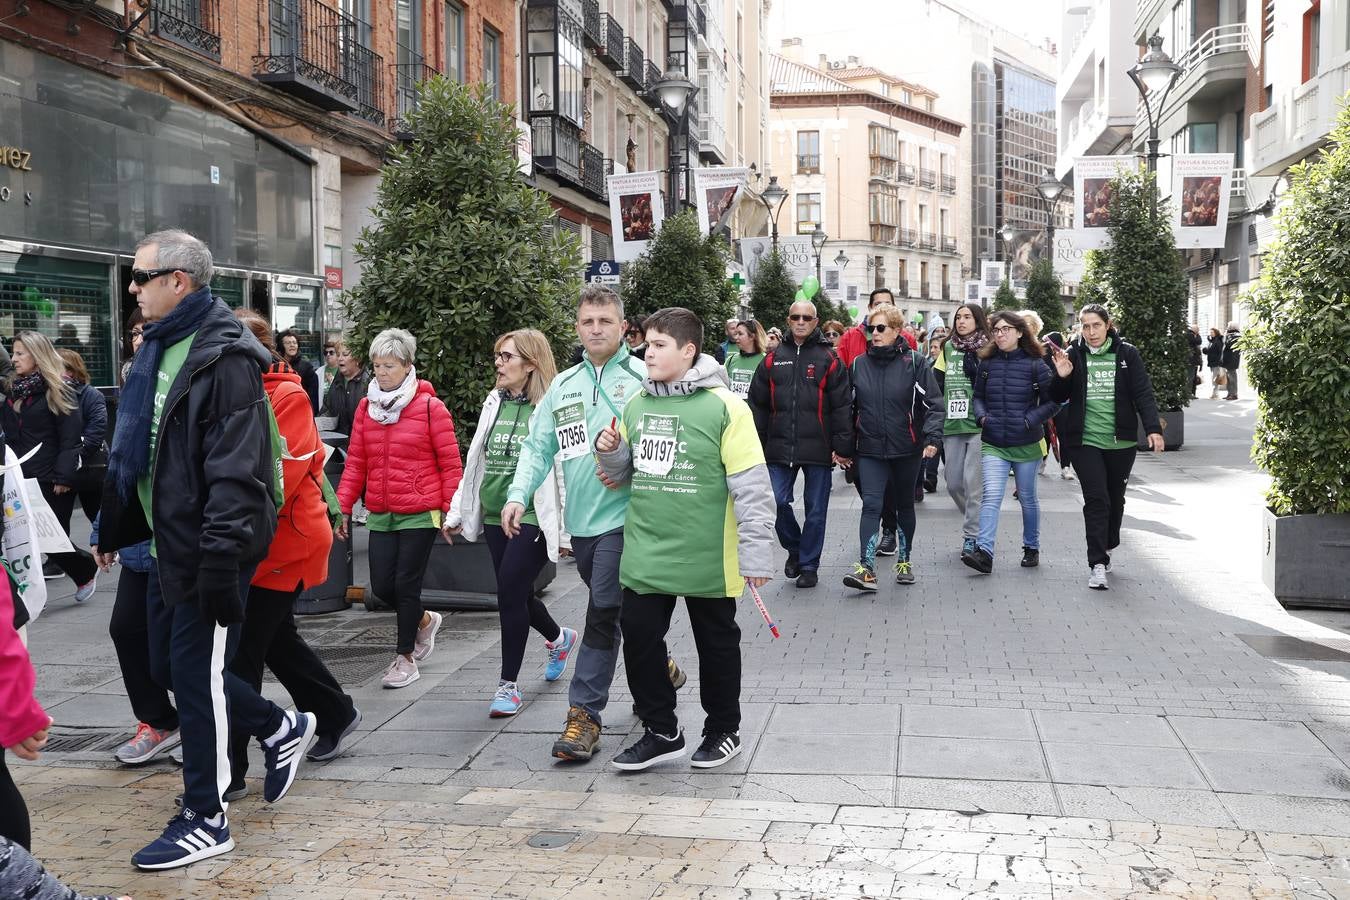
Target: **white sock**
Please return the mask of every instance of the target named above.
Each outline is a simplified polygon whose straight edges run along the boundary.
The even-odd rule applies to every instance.
[[[225,816],[223,812],[211,817],[205,819],[205,822],[213,828],[221,828],[225,823]]]
[[[263,742],[266,747],[272,747],[289,731],[294,727],[296,720],[293,713],[288,711],[284,713],[282,725],[277,731]]]

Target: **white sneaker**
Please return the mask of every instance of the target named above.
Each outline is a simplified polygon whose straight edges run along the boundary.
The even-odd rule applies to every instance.
[[[389,689],[401,688],[411,684],[420,677],[420,673],[415,662],[408,659],[401,654],[397,654],[382,679],[383,687]]]
[[[1108,590],[1109,586],[1107,580],[1107,570],[1105,565],[1101,564],[1093,566],[1088,582],[1089,589],[1100,590]]]
[[[82,603],[92,597],[97,588],[97,572],[88,582],[83,585],[78,586],[74,598],[77,603]]]
[[[415,640],[414,650],[412,656],[415,661],[421,661],[426,659],[434,649],[436,635],[443,621],[443,617],[439,612],[427,611],[429,620],[427,625],[418,629]]]
[[[1069,481],[1075,480],[1076,477],[1071,468],[1066,466],[1061,468],[1060,474],[1062,479]]]

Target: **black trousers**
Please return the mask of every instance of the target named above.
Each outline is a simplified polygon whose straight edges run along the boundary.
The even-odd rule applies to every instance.
[[[250,586],[238,647],[228,669],[256,691],[261,691],[264,665],[269,669],[290,695],[297,709],[317,715],[319,734],[339,734],[352,717],[353,702],[298,631],[293,614],[293,605],[300,592],[299,585],[289,592]],[[232,778],[236,785],[245,777],[248,765],[248,731],[234,729],[231,736]]]
[[[81,507],[89,521],[93,522],[100,511],[104,478],[107,470],[105,465],[93,467],[83,467],[76,472],[74,489]]]
[[[1119,545],[1125,502],[1125,490],[1138,451],[1133,447],[1115,450],[1104,450],[1087,445],[1072,449],[1071,462],[1080,482],[1084,503],[1083,510],[1089,566],[1110,564],[1110,551]]]
[[[413,652],[417,633],[424,611],[421,601],[421,589],[432,546],[438,532],[436,528],[417,528],[388,532],[372,531],[369,536],[369,566],[372,589],[378,597],[397,612],[397,653],[407,655]]]
[[[47,559],[57,566],[79,586],[86,584],[94,577],[97,571],[97,566],[91,554],[77,547],[73,553],[50,554]],[[71,520],[77,495],[73,489],[59,495],[54,492],[54,485],[49,482],[39,482],[42,493],[65,532],[69,537]]]
[[[4,750],[0,747],[0,835],[21,846],[26,850],[31,850],[31,835],[29,814],[24,799],[15,784],[4,759]]]
[[[508,539],[500,525],[484,525],[484,535],[492,556],[497,579],[497,591],[502,643],[501,681],[516,682],[522,665],[529,632],[531,627],[550,642],[562,636],[560,628],[534,590],[534,582],[548,560],[547,542],[537,525],[521,524],[519,536]]]
[[[666,637],[677,598],[671,595],[651,594],[639,595],[625,588],[621,614],[624,659],[630,688],[638,715],[647,730],[666,736],[677,734],[676,693],[668,674]],[[705,713],[704,734],[738,732],[740,725],[741,660],[739,646],[741,633],[736,621],[736,597],[702,598],[686,598],[686,606],[699,657],[700,701]]]
[[[898,526],[898,495],[895,486],[888,481],[884,493],[880,517],[881,528],[886,531],[895,532]],[[865,497],[862,475],[854,466],[854,487],[860,499]]]
[[[132,710],[137,719],[161,731],[173,731],[179,728],[178,715],[167,690],[154,680],[151,673],[147,607],[148,574],[134,571],[123,564],[121,569],[113,608],[109,624],[109,633],[115,648],[124,684]]]

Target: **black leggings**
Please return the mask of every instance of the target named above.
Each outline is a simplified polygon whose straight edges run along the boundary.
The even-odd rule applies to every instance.
[[[76,586],[81,586],[93,579],[98,570],[91,554],[77,547],[73,553],[49,554],[49,561],[53,563],[75,582]],[[70,533],[70,524],[77,495],[73,489],[59,495],[54,492],[54,485],[50,482],[39,482],[42,493],[68,537]]]
[[[485,538],[489,546],[497,576],[497,589],[499,616],[502,635],[502,657],[501,680],[516,682],[521,668],[530,627],[551,642],[561,636],[561,630],[534,591],[534,582],[548,560],[546,539],[537,526],[522,524],[516,537],[508,539],[499,525],[484,525]]]
[[[29,814],[24,800],[13,780],[4,758],[5,749],[0,748],[0,835],[21,846],[26,850],[31,850],[31,838]]]
[[[424,612],[421,597],[422,586],[431,551],[439,529],[428,527],[385,532],[373,530],[369,536],[368,552],[371,586],[377,597],[396,611],[397,623],[397,653],[408,656],[414,651],[416,637]]]

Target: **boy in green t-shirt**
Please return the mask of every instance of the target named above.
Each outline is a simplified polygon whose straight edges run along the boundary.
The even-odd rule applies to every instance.
[[[622,421],[603,430],[594,442],[602,470],[610,480],[632,484],[619,574],[624,595],[620,619],[628,681],[646,734],[612,761],[618,769],[637,770],[684,756],[685,741],[676,716],[676,696],[666,672],[666,637],[677,597],[684,596],[699,655],[701,697],[706,716],[703,739],[690,764],[713,769],[740,754],[740,631],[735,621],[736,601],[747,581],[759,588],[772,577],[776,505],[750,407],[728,390],[725,372],[712,357],[698,353],[703,341],[703,325],[690,310],[668,307],[647,318],[647,378],[640,393],[623,408]]]

